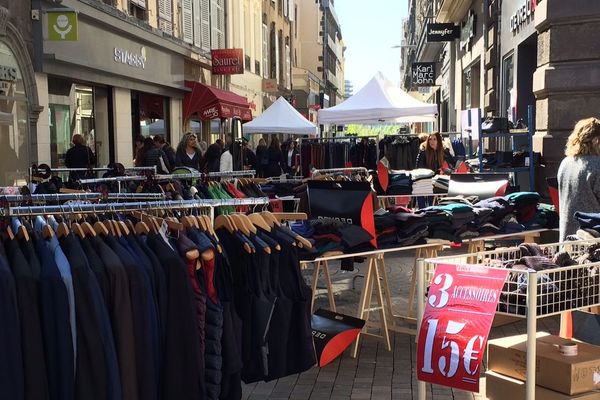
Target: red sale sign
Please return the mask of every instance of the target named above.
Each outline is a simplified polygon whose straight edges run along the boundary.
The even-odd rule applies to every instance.
[[[429,294],[418,337],[417,376],[419,380],[474,392],[479,392],[480,367],[486,343],[504,282],[508,274],[507,270],[474,265],[454,265],[438,264],[429,287]]]

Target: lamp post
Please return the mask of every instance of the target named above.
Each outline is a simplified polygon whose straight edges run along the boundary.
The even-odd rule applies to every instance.
[[[418,45],[412,44],[404,44],[400,45],[396,45],[389,47],[392,49],[402,49],[400,50],[407,49],[416,49]],[[400,82],[404,82],[404,76],[405,74],[403,70],[403,55],[405,55],[401,52],[399,67],[400,77]]]

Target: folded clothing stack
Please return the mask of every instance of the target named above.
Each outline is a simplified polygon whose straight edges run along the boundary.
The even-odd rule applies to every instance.
[[[585,229],[589,229],[600,233],[600,213],[579,212],[578,210],[574,215],[578,222],[579,222],[580,228]]]
[[[505,196],[505,198],[510,204],[514,206],[514,212],[518,222],[522,224],[528,223],[535,218],[540,197],[539,193],[533,192],[516,192]]]
[[[436,176],[432,178],[432,184],[434,193],[447,193],[449,185],[450,177],[449,175],[436,175]]]
[[[424,195],[431,194],[433,190],[432,179],[435,175],[432,170],[422,168],[418,168],[411,171],[410,172],[413,183],[412,186],[412,195]]]
[[[383,215],[379,215],[375,217],[375,224],[378,235],[378,245],[380,248],[392,245],[407,246],[424,242],[424,238],[428,235],[428,226],[427,221],[424,215],[415,214],[409,211],[390,212]],[[394,237],[391,236],[393,226],[394,232]]]
[[[390,171],[389,178],[389,183],[388,185],[387,194],[392,195],[410,195],[412,192],[412,180],[411,176],[409,172],[404,172],[400,171],[394,172]]]

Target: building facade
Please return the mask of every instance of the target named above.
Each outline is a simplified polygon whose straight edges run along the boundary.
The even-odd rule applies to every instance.
[[[33,39],[30,2],[24,1],[14,4],[10,1],[2,0],[0,4],[0,144],[0,186],[23,184],[26,177],[29,165],[37,159],[37,124],[42,108],[39,102],[33,65]]]

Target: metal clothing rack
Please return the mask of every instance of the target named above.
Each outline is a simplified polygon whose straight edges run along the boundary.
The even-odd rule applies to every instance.
[[[377,139],[380,137],[377,135],[369,135],[367,136],[346,136],[330,137],[308,138],[300,138],[299,141],[300,148],[303,141],[314,141],[319,142],[324,141],[347,140],[352,140],[356,141],[363,138],[368,139]],[[300,174],[303,174],[302,167],[302,152],[299,148],[300,160]]]
[[[196,178],[204,178],[211,179],[209,178],[228,177],[241,177],[246,176],[253,177],[257,174],[255,170],[244,170],[242,171],[235,171],[221,172],[207,173],[193,172],[189,173],[177,174],[161,174],[155,176],[157,180],[189,179]]]
[[[166,201],[138,202],[110,203],[92,204],[74,204],[39,206],[29,206],[7,207],[2,210],[2,216],[6,217],[13,216],[22,216],[52,214],[76,213],[117,212],[148,210],[181,209],[209,208],[211,219],[214,219],[214,208],[224,206],[264,205],[269,203],[268,197],[261,197],[259,198],[231,199],[178,200]]]
[[[349,167],[347,168],[343,168],[321,169],[317,169],[313,170],[312,174],[313,176],[318,175],[322,175],[335,174],[337,173],[342,174],[353,173],[351,172],[363,173],[368,176],[368,172],[367,168],[363,167]]]
[[[0,201],[13,202],[34,201],[32,202],[49,201],[89,200],[127,200],[160,200],[165,198],[165,193],[111,193],[105,194],[94,192],[86,192],[84,193],[68,193],[46,194],[16,195],[8,195],[0,196]]]
[[[51,173],[76,172],[105,172],[113,170],[113,168],[103,167],[97,167],[93,168],[51,168]],[[150,167],[132,167],[124,168],[125,171],[151,171],[156,174],[156,166],[152,166]],[[29,182],[32,182],[33,173],[33,169],[31,166],[29,169]]]

